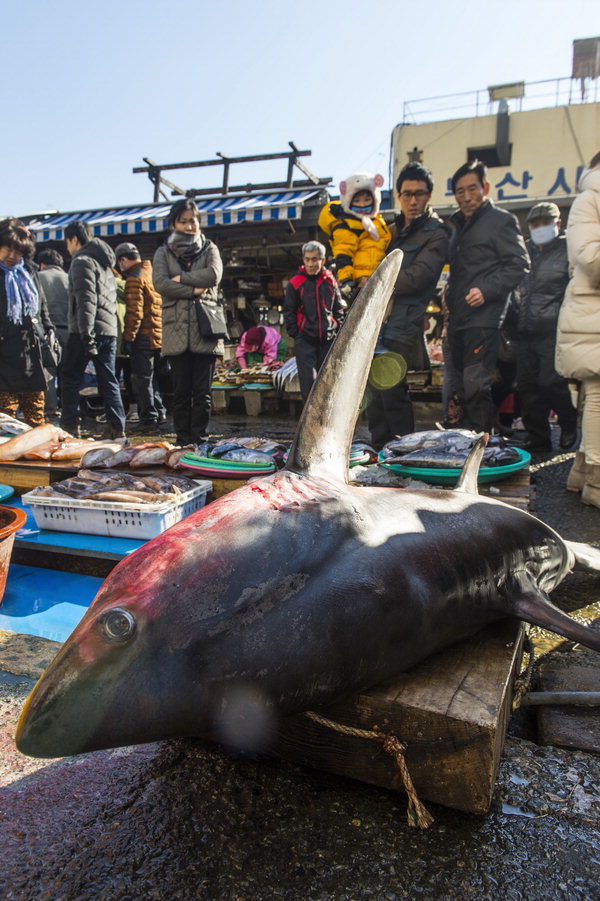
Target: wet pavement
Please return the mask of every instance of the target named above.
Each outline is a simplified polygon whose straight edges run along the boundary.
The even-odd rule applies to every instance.
[[[55,761],[30,760],[17,753],[12,738],[14,723],[39,667],[53,648],[39,639],[30,639],[23,653],[15,653],[5,633],[0,642],[0,899],[67,901],[135,899],[183,899],[187,901],[266,901],[273,898],[291,901],[394,901],[398,899],[582,899],[600,899],[600,755],[535,745],[535,714],[521,712],[512,719],[491,812],[482,818],[427,804],[436,821],[426,832],[408,827],[404,796],[277,760],[233,758],[214,746],[200,741],[173,741]],[[600,545],[600,509],[586,507],[563,487],[573,453],[535,457],[536,513],[565,537]],[[600,615],[600,576],[578,573],[570,575],[552,597],[563,608],[596,621]],[[217,434],[264,434],[287,441],[293,427],[288,421],[215,417],[212,430]],[[576,653],[568,642],[536,632],[537,654]]]

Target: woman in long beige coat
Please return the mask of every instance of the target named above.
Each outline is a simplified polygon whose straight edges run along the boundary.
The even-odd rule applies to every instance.
[[[582,502],[600,507],[600,151],[592,159],[588,168],[582,173],[578,187],[579,192],[571,208],[566,231],[569,261],[573,271],[561,309],[558,325],[556,355],[556,369],[563,376],[580,380],[583,405],[582,426],[582,442],[567,481],[567,489],[582,492]]]

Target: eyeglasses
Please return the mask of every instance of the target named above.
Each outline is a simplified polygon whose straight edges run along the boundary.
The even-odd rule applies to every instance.
[[[414,191],[408,191],[408,190],[400,192],[400,198],[406,201],[408,201],[413,198],[420,200],[424,198],[429,196],[429,192],[425,190],[421,189]]]

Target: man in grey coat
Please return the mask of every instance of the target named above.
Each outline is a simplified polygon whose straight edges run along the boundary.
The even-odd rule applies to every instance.
[[[68,325],[69,333],[63,362],[62,385],[62,427],[73,434],[79,434],[79,389],[88,360],[93,361],[100,393],[104,401],[107,420],[107,427],[103,436],[107,438],[123,437],[125,433],[125,414],[118,382],[115,375],[116,346],[117,340],[116,283],[112,270],[116,261],[114,253],[108,244],[97,238],[91,238],[85,222],[77,221],[65,227],[65,241],[72,260],[69,272],[69,306]]]

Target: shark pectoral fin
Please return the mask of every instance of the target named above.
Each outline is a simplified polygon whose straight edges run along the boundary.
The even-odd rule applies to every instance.
[[[463,467],[457,483],[454,490],[466,493],[478,494],[478,475],[480,466],[484,451],[489,439],[489,434],[484,432],[479,438],[471,450]]]
[[[574,542],[565,540],[564,542],[575,558],[575,569],[591,572],[600,572],[600,549],[586,543]]]
[[[532,589],[531,591],[525,592],[513,599],[513,607],[515,615],[526,621],[559,634],[570,640],[580,643],[596,651],[600,651],[600,633],[585,625],[576,621],[553,605],[544,593]]]

